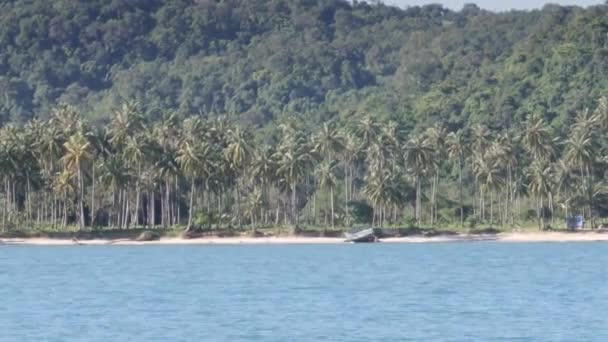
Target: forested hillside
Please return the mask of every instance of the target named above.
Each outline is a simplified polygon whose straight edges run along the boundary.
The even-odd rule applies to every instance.
[[[574,116],[577,109],[592,107],[608,87],[608,6],[598,6],[587,9],[549,5],[538,11],[527,12],[491,13],[470,5],[457,12],[433,5],[403,9],[388,6],[338,0],[88,0],[84,0],[3,1],[0,5],[0,121],[24,121],[33,117],[48,118],[52,109],[62,102],[74,105],[93,123],[108,119],[112,110],[127,100],[136,101],[147,117],[156,118],[170,111],[183,115],[202,113],[225,114],[243,123],[259,126],[276,126],[283,116],[299,115],[311,126],[338,116],[343,120],[370,114],[382,120],[390,117],[411,127],[440,120],[451,130],[475,123],[504,127],[520,121],[529,113],[539,114],[558,128]]]

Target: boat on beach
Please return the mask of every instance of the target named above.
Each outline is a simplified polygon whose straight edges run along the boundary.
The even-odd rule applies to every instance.
[[[381,228],[369,228],[363,230],[347,232],[344,233],[345,237],[345,242],[359,243],[366,242],[377,242],[381,234]]]

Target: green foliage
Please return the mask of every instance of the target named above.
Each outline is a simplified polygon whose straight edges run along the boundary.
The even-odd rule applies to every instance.
[[[364,201],[350,201],[348,204],[350,208],[352,208],[351,214],[353,219],[354,223],[364,224],[371,224],[373,215],[373,207],[372,207]]]
[[[373,113],[379,119],[393,118],[414,125],[442,121],[452,130],[470,123],[509,126],[521,121],[532,111],[543,115],[557,127],[567,125],[577,110],[591,106],[608,88],[608,17],[606,4],[585,8],[548,5],[541,10],[494,13],[469,6],[458,12],[434,5],[404,9],[359,1],[332,0],[293,1],[279,0],[171,1],[149,0],[112,1],[56,0],[50,6],[46,0],[3,2],[0,13],[0,124],[11,121],[24,122],[31,117],[46,117],[59,102],[71,103],[95,123],[105,123],[112,109],[128,100],[138,102],[145,117],[159,119],[162,112],[226,114],[254,127],[273,125],[286,116],[297,114],[312,126],[333,119],[352,120],[365,113]]]

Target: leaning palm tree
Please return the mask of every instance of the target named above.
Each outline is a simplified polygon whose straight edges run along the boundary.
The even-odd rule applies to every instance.
[[[90,159],[90,144],[82,133],[78,132],[70,137],[68,141],[64,144],[65,154],[62,158],[66,169],[75,171],[77,176],[78,188],[78,195],[77,197],[79,209],[79,225],[80,229],[83,229],[85,225],[84,208],[84,186],[82,164],[86,161]]]

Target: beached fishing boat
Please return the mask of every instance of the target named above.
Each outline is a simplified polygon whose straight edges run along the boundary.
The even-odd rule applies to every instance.
[[[348,242],[358,243],[363,242],[377,242],[381,232],[380,228],[370,228],[362,230],[351,232],[347,232],[344,234],[346,239],[345,241]]]

